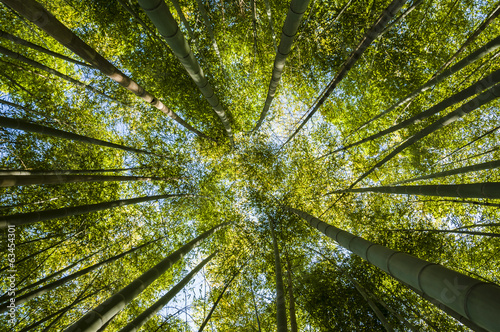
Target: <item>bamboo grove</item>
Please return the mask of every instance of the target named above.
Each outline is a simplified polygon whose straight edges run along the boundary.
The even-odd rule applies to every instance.
[[[500,1],[388,0],[242,0],[234,1],[176,0],[0,0],[0,210],[2,291],[0,295],[0,331],[478,331],[497,331],[500,324],[500,133]]]

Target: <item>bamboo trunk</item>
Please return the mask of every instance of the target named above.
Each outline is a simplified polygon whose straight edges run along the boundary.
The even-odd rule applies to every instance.
[[[286,310],[285,295],[280,257],[276,236],[274,231],[274,227],[273,222],[270,222],[270,227],[273,247],[275,264],[276,295],[277,317],[277,332],[287,332],[287,321]]]
[[[69,49],[110,78],[148,103],[166,114],[183,127],[206,139],[216,141],[202,133],[190,125],[170,109],[154,96],[142,87],[119,70],[112,64],[84,42],[76,35],[59,21],[40,4],[34,0],[0,0],[2,2],[36,25],[54,38],[63,45]]]
[[[158,181],[173,180],[170,178],[150,177],[128,176],[110,176],[88,175],[22,175],[18,176],[12,175],[4,175],[0,177],[0,187],[22,186],[29,185],[63,184],[67,183],[90,182],[120,181]]]
[[[220,228],[230,224],[226,222],[218,225],[200,235],[170,255],[136,279],[117,293],[109,298],[103,303],[84,315],[82,318],[65,330],[65,332],[84,332],[96,331],[109,321],[129,303],[133,300],[146,288],[154,281],[164,273],[175,263],[188,253],[210,235]]]
[[[403,142],[379,162],[358,178],[350,187],[351,188],[374,171],[376,169],[380,167],[399,153],[419,140],[440,129],[456,121],[465,115],[495,99],[500,96],[500,82],[479,95],[430,125],[424,128]]]
[[[346,150],[350,148],[375,139],[399,130],[413,124],[417,123],[442,111],[449,107],[465,100],[488,88],[490,88],[500,81],[500,71],[499,69],[485,78],[480,80],[463,90],[453,95],[424,111],[408,119],[403,121],[398,124],[350,144],[325,155],[319,158],[325,157],[331,154]]]
[[[42,70],[60,78],[67,81],[76,86],[87,89],[89,91],[103,96],[109,99],[114,101],[119,102],[118,100],[91,86],[83,83],[75,79],[71,78],[71,77],[31,59],[27,58],[22,55],[12,51],[0,46],[0,53],[1,53],[7,56],[25,63],[35,68]]]
[[[481,47],[451,67],[445,70],[440,74],[432,78],[424,84],[413,91],[391,106],[387,109],[363,124],[354,131],[357,131],[386,114],[387,114],[395,109],[412,100],[421,93],[428,90],[435,85],[479,59],[496,50],[500,47],[500,36],[495,38],[482,47]]]
[[[194,56],[189,45],[183,35],[164,0],[139,0],[138,2],[163,37],[201,92],[213,109],[221,121],[230,140],[232,145],[234,145],[234,140],[230,123],[228,117],[223,109],[219,99],[216,95],[212,87],[208,81]]]
[[[275,95],[277,87],[281,78],[287,56],[290,52],[294,38],[297,33],[298,28],[309,3],[309,0],[292,0],[282,30],[281,38],[274,62],[272,75],[268,90],[268,92],[264,106],[259,119],[253,131],[253,132],[257,132],[262,124],[268,112]]]
[[[406,0],[393,0],[385,10],[384,10],[375,23],[365,34],[361,41],[342,66],[336,75],[328,85],[318,97],[315,103],[308,114],[299,126],[283,145],[285,145],[294,138],[294,137],[303,127],[322,105],[326,100],[338,84],[347,74],[371,43],[378,37],[385,27],[406,2]]]
[[[215,256],[216,252],[206,258],[201,262],[197,266],[169,291],[157,301],[147,309],[138,316],[131,322],[121,329],[120,332],[134,332],[138,331],[141,327],[170,301],[174,297],[179,293],[199,270],[200,270]]]
[[[347,249],[374,265],[378,267],[390,275],[416,289],[423,294],[444,305],[473,323],[487,330],[496,331],[500,325],[500,300],[500,287],[494,284],[483,282],[446,268],[440,265],[428,262],[410,255],[390,249],[363,239],[326,223],[304,212],[290,207],[285,207],[288,211],[292,212],[304,219],[313,227],[317,229]]]
[[[90,65],[83,62],[78,61],[58,53],[52,51],[38,45],[32,43],[16,36],[10,34],[4,31],[0,30],[0,37],[4,38],[13,42],[20,45],[26,46],[30,48],[41,52],[54,57],[82,66],[93,68]]]
[[[199,328],[198,332],[202,332],[210,320],[218,304],[222,298],[225,292],[229,286],[236,277],[240,272],[239,270],[238,272],[233,275],[231,279],[227,282],[219,295],[213,305],[211,309],[202,323]]]
[[[0,116],[0,126],[8,128],[21,130],[34,133],[67,139],[84,143],[113,148],[131,152],[147,154],[155,154],[150,152],[105,141],[84,136],[48,127],[25,121],[20,119],[14,119]]]
[[[94,204],[83,205],[74,207],[70,207],[34,212],[14,214],[0,217],[0,229],[5,228],[9,225],[20,225],[49,220],[71,216],[74,216],[99,211],[127,205],[168,198],[173,197],[192,196],[189,194],[171,194],[165,195],[147,196],[129,199],[111,201]]]
[[[363,188],[349,189],[330,192],[327,194],[350,193],[358,193],[367,192],[386,193],[399,194],[416,195],[431,196],[448,197],[471,198],[489,198],[496,199],[500,198],[500,182],[489,182],[485,183],[460,184],[456,185],[431,185],[409,186],[385,186],[369,188]]]
[[[413,178],[395,183],[396,184],[402,184],[416,181],[426,179],[430,179],[465,173],[478,171],[482,170],[493,169],[500,167],[500,160],[496,160],[474,165],[468,166],[450,170]]]
[[[124,256],[130,253],[134,252],[151,243],[153,243],[161,239],[150,241],[129,250],[120,254],[114,256],[103,261],[78,271],[71,274],[39,288],[23,295],[16,297],[15,301],[16,305],[24,303],[36,297],[44,294],[68,282],[76,279],[81,276],[86,274],[102,266],[115,261]],[[0,313],[7,310],[7,303],[0,305]]]

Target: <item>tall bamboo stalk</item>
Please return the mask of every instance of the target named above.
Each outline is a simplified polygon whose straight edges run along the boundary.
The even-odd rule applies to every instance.
[[[496,160],[474,165],[468,166],[450,170],[435,173],[418,177],[413,178],[395,183],[393,184],[402,184],[416,181],[426,179],[430,179],[448,176],[452,175],[461,174],[483,170],[499,168],[500,166],[500,160]]]
[[[42,64],[34,60],[28,58],[20,54],[0,46],[0,53],[1,53],[11,58],[18,60],[27,64],[35,68],[42,70],[60,78],[74,85],[79,87],[84,88],[91,92],[96,93],[114,101],[119,102],[116,98],[112,97],[97,89],[91,86],[74,79],[69,76],[62,73],[56,70]]]
[[[75,34],[59,21],[40,4],[35,0],[0,0],[2,2],[36,25],[54,38],[64,46],[69,49],[110,78],[148,103],[166,114],[183,127],[206,139],[216,141],[202,133],[190,125],[170,109],[154,96],[122,72],[83,41]]]
[[[4,31],[0,30],[0,37],[11,41],[17,44],[25,46],[54,57],[82,66],[93,68],[89,64],[70,58],[61,54],[57,53],[35,44],[13,35]]]
[[[272,75],[268,90],[268,92],[265,103],[259,119],[253,131],[253,132],[257,132],[262,124],[268,112],[275,95],[277,87],[282,75],[287,57],[290,52],[294,38],[297,33],[298,28],[309,3],[309,0],[292,0],[282,29],[281,39],[276,54],[274,62]]]
[[[278,332],[287,332],[287,319],[286,312],[285,293],[284,288],[282,271],[279,250],[275,233],[274,228],[274,223],[270,221],[270,226],[273,248],[275,264],[276,295],[277,329]]]
[[[229,119],[212,87],[206,78],[189,45],[183,35],[164,0],[138,0],[140,5],[146,13],[172,50],[175,55],[181,63],[201,92],[213,109],[221,121],[230,140],[232,145],[234,145],[234,140]]]
[[[500,36],[498,36],[466,57],[461,60],[451,67],[443,71],[438,75],[429,80],[421,86],[417,88],[385,110],[369,120],[353,131],[357,131],[374,121],[385,115],[415,98],[419,94],[430,89],[435,85],[474,62],[480,59],[490,53],[500,48]]]
[[[123,257],[140,249],[163,238],[150,241],[119,254],[109,258],[101,262],[97,263],[52,282],[32,291],[16,297],[15,302],[17,306],[28,301],[36,297],[46,293],[68,282],[76,279],[81,276],[93,271],[102,266],[115,261],[122,257]],[[0,306],[0,313],[7,310],[7,302]]]
[[[349,187],[351,188],[378,168],[380,167],[399,153],[408,147],[437,130],[454,122],[476,109],[494,100],[500,96],[500,82],[474,98],[453,111],[449,113],[430,125],[424,128],[409,138],[398,146],[384,158],[355,180],[353,184]]]
[[[113,208],[132,204],[136,204],[149,201],[157,200],[174,197],[188,197],[193,195],[187,194],[170,194],[166,195],[147,196],[129,199],[118,200],[107,202],[70,207],[33,212],[25,213],[21,213],[10,215],[0,217],[0,229],[5,228],[9,225],[20,225],[66,217],[79,215]]]
[[[226,222],[218,225],[200,235],[186,244],[140,276],[117,293],[109,298],[104,302],[83,316],[82,318],[65,330],[65,332],[84,332],[96,331],[114,317],[118,313],[129,303],[137,297],[147,287],[169,269],[172,265],[183,257],[210,235],[220,228],[230,224]]]
[[[19,119],[16,119],[0,116],[0,127],[15,129],[55,137],[67,139],[84,143],[96,145],[118,149],[130,152],[133,152],[145,154],[155,154],[151,152],[122,145],[101,140],[56,129],[44,126]]]
[[[141,327],[170,301],[174,297],[181,291],[197,272],[203,268],[216,254],[216,251],[206,258],[201,262],[177,284],[156,302],[138,316],[131,322],[121,329],[120,332],[134,332],[138,331]]]
[[[348,189],[329,192],[327,195],[343,193],[359,193],[368,192],[383,193],[402,194],[413,195],[432,196],[447,197],[470,198],[489,198],[496,199],[500,198],[500,182],[489,182],[485,183],[476,183],[452,185],[430,185],[408,186],[384,186],[368,188],[362,188]]]
[[[323,104],[338,84],[347,74],[368,47],[382,32],[385,27],[407,1],[405,0],[393,0],[389,5],[382,13],[372,27],[366,32],[361,41],[345,62],[343,64],[340,69],[332,80],[318,97],[308,114],[299,126],[283,145],[285,145],[294,138],[294,137],[303,127]]]
[[[423,260],[405,253],[399,252],[371,242],[328,224],[302,211],[288,207],[284,208],[306,220],[310,225],[335,241],[340,245],[374,265],[378,267],[388,274],[416,289],[430,298],[444,305],[474,323],[487,330],[496,331],[500,325],[500,300],[500,286],[484,282],[451,270],[440,265]]]
[[[160,181],[171,180],[170,178],[150,177],[128,176],[110,176],[88,175],[18,175],[20,176],[12,175],[2,175],[0,178],[0,187],[22,186],[29,185],[54,184],[85,182],[94,182],[117,181],[145,181],[156,180]]]

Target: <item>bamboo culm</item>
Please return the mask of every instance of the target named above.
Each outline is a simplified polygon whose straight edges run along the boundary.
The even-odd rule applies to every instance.
[[[217,115],[221,121],[230,140],[232,145],[234,145],[234,141],[231,127],[229,119],[212,87],[206,78],[193,53],[189,45],[183,35],[164,0],[138,0],[139,4],[146,13],[164,39],[190,76]]]
[[[343,64],[336,75],[318,97],[305,118],[299,126],[283,145],[283,146],[293,139],[296,135],[323,104],[338,84],[347,74],[368,47],[380,34],[388,23],[396,14],[406,2],[406,0],[393,0],[389,5],[382,13],[375,23],[366,33],[361,41],[345,62]]]
[[[147,271],[117,293],[109,298],[100,305],[90,311],[80,319],[65,330],[65,332],[79,332],[83,331],[88,332],[95,332],[114,317],[118,313],[129,303],[133,300],[146,288],[154,281],[169,269],[172,265],[178,261],[210,235],[220,228],[230,224],[226,222],[218,225],[203,233],[180,248]]]
[[[287,56],[290,53],[294,38],[297,33],[298,28],[309,3],[309,0],[292,0],[282,29],[281,39],[276,54],[273,67],[272,75],[265,103],[259,119],[253,131],[253,132],[257,132],[262,124],[268,112],[275,95],[277,87],[281,78],[284,68]]]
[[[328,224],[302,211],[288,207],[284,208],[306,220],[310,225],[335,241],[340,245],[374,265],[390,275],[416,289],[435,301],[444,305],[473,323],[487,330],[496,331],[500,325],[500,300],[500,286],[481,281],[451,270],[440,265],[428,262],[405,253],[399,252],[371,242]]]
[[[201,137],[214,141],[214,139],[202,133],[190,125],[150,93],[122,72],[83,41],[45,9],[42,5],[35,0],[0,0],[2,2],[36,25],[50,35],[60,43],[69,49],[110,78],[148,103],[166,114],[179,124],[190,131]]]
[[[203,268],[216,254],[216,251],[206,258],[201,262],[177,284],[156,302],[138,316],[131,322],[119,331],[122,332],[134,332],[138,331],[141,327],[170,301],[174,297],[181,291],[197,272]]]
[[[78,206],[55,209],[33,212],[14,214],[0,217],[0,229],[5,228],[9,225],[20,225],[67,217],[79,215],[128,205],[157,200],[174,197],[190,197],[190,194],[170,194],[166,195],[146,196],[136,198],[126,199]]]

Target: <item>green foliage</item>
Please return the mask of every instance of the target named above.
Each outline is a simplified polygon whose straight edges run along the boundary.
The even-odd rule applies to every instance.
[[[499,69],[498,50],[483,56],[402,106],[361,128],[359,127],[429,80],[452,56],[498,4],[486,1],[423,1],[410,14],[373,41],[317,113],[290,143],[282,145],[390,1],[311,1],[298,30],[270,111],[259,132],[251,133],[263,108],[271,76],[275,53],[265,1],[256,1],[256,35],[254,39],[251,1],[203,1],[221,54],[216,52],[195,0],[181,0],[180,6],[194,34],[191,39],[184,24],[179,25],[230,120],[236,143],[232,149],[219,119],[136,1],[122,0],[136,17],[117,1],[42,0],[41,4],[90,46],[196,128],[218,141],[211,141],[195,136],[96,70],[76,65],[1,38],[0,45],[107,93],[117,101],[90,92],[19,61],[2,56],[0,62],[0,115],[29,121],[94,138],[151,151],[155,155],[142,155],[0,127],[0,177],[3,170],[80,170],[83,175],[93,170],[132,169],[119,174],[104,171],[99,174],[161,177],[169,180],[151,181],[51,184],[0,188],[0,216],[105,202],[134,197],[168,194],[189,194],[193,197],[176,197],[26,225],[16,226],[16,281],[18,290],[85,258],[65,273],[70,274],[151,240],[163,239],[16,307],[16,326],[2,318],[0,330],[21,330],[46,318],[35,330],[63,330],[195,236],[224,221],[232,224],[213,235],[149,287],[110,322],[107,331],[117,331],[161,297],[209,253],[220,252],[179,295],[143,327],[144,331],[196,331],[232,274],[240,271],[218,304],[206,330],[225,331],[271,331],[276,329],[274,259],[269,222],[274,221],[286,289],[290,273],[299,330],[324,331],[379,331],[384,327],[351,281],[352,277],[378,299],[420,330],[465,331],[465,327],[377,269],[323,237],[302,220],[285,212],[282,205],[290,205],[364,238],[459,271],[474,278],[499,283],[499,238],[472,235],[415,231],[466,228],[474,231],[498,233],[499,209],[494,206],[473,203],[499,203],[485,198],[472,203],[416,196],[373,194],[328,195],[332,191],[344,189],[401,143],[464,103],[460,103],[427,119],[339,153],[326,154],[410,118]],[[386,185],[418,176],[499,159],[499,131],[481,137],[499,124],[497,99],[408,147],[359,183],[363,187]],[[81,59],[13,10],[1,4],[0,25],[11,34],[74,59]],[[414,184],[450,184],[500,181],[498,169],[418,181]],[[497,18],[450,65],[456,63],[500,34]],[[268,0],[278,44],[290,2]],[[380,303],[376,304],[397,331],[407,330],[399,318]],[[8,266],[7,249],[1,242],[0,268]],[[408,10],[416,1],[409,1],[400,12]],[[178,14],[168,2],[175,19],[180,22]],[[292,299],[285,288],[287,307]]]

